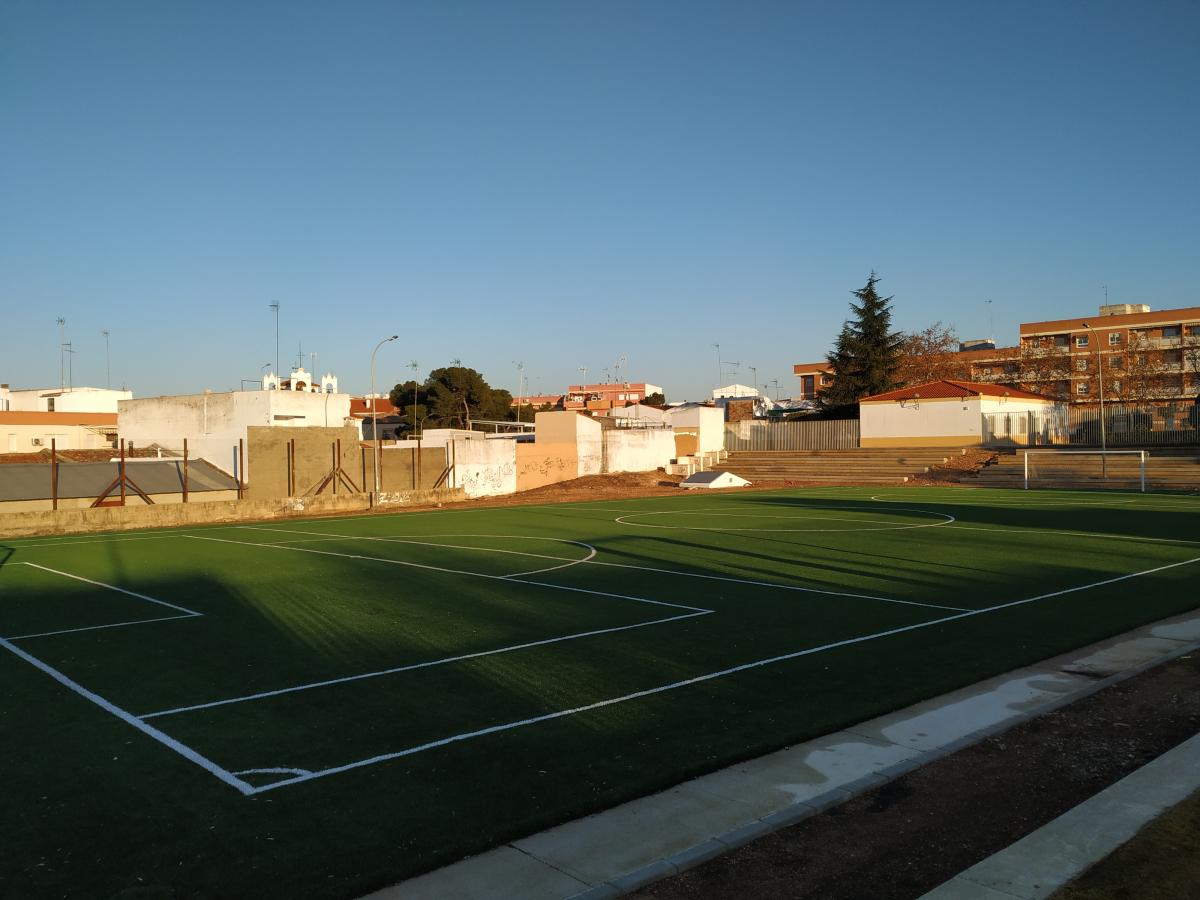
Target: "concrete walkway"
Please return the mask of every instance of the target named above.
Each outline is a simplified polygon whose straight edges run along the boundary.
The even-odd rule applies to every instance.
[[[481,900],[485,898],[520,897],[524,900],[597,900],[616,896],[691,867],[814,814],[1027,719],[1076,700],[1163,661],[1200,648],[1200,616],[1193,613],[1141,628],[1119,637],[997,677],[835,733],[680,784],[674,788],[541,832],[373,894],[366,900]],[[956,897],[1005,897],[995,893],[939,895],[938,900]]]

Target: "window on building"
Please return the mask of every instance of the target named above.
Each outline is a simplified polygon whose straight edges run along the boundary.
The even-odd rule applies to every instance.
[[[1187,328],[1187,334],[1190,336],[1200,336],[1200,325],[1188,325]]]
[[[47,398],[47,411],[51,412],[55,411],[55,398]]]
[[[1164,326],[1162,329],[1162,338],[1177,338],[1181,336],[1181,326]]]
[[[1121,380],[1115,378],[1111,383],[1111,388],[1114,394],[1118,394],[1121,390],[1122,384]]]
[[[821,386],[827,386],[832,384],[832,376],[821,375]]]
[[[1111,345],[1119,345],[1122,341],[1122,335],[1119,333],[1113,332],[1108,334],[1108,343]]]
[[[629,400],[636,401],[640,398],[638,393],[630,393],[628,396]]]
[[[1080,348],[1089,347],[1089,335],[1081,335],[1075,337],[1075,346]]]
[[[990,376],[994,373],[991,367],[983,367],[982,372],[983,376]]]
[[[1090,392],[1090,385],[1085,382],[1080,382],[1076,387],[1076,393],[1079,395],[1088,395]]]
[[[1088,361],[1085,357],[1080,359],[1076,360],[1076,369],[1079,371],[1088,371]]]
[[[1069,343],[1069,335],[1056,335],[1051,338],[1052,344],[1055,347],[1067,347]]]
[[[1120,356],[1114,356],[1110,362],[1110,367],[1114,369],[1124,369],[1125,365],[1125,358]]]

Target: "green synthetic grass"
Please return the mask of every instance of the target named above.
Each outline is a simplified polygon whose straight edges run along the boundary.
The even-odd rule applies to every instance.
[[[422,513],[0,543],[0,771],[0,897],[352,897],[533,831],[1196,606],[1200,581],[1200,559],[1200,501],[1192,497],[920,488],[762,492]],[[276,768],[333,773],[247,796],[51,676],[14,651],[18,649],[134,717],[198,705],[203,708],[143,720],[228,772]],[[407,666],[419,668],[223,705],[214,702]],[[1065,591],[1033,602],[913,629],[959,613]],[[292,777],[284,772],[239,775],[253,789]],[[818,652],[707,678],[747,664],[835,644]],[[151,603],[148,596],[201,614],[191,617]],[[164,621],[97,628],[161,616]]]

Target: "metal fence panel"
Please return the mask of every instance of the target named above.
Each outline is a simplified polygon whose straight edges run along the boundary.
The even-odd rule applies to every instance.
[[[1053,446],[1098,447],[1102,444],[1099,406],[1071,407],[1066,411],[987,414],[983,416],[983,439],[986,446]],[[1200,407],[1191,402],[1161,404],[1104,404],[1104,443],[1113,448],[1200,445]]]
[[[780,422],[768,422],[753,420],[725,424],[725,449],[731,451],[776,451],[852,449],[859,447],[859,420],[819,420]]]

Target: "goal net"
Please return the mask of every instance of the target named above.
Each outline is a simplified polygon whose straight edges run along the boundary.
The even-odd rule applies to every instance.
[[[1024,489],[1040,487],[1079,488],[1110,488],[1145,491],[1148,453],[1142,450],[1134,451],[1029,450],[1024,453]]]

